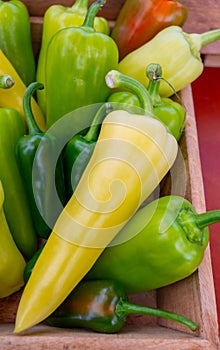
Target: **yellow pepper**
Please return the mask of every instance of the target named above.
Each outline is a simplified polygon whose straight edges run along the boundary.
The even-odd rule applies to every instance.
[[[23,274],[26,263],[22,255],[18,249],[13,239],[8,226],[3,208],[4,198],[4,191],[1,180],[0,182],[0,298],[3,298],[12,294],[20,289],[24,285]]]
[[[0,50],[0,75],[4,75],[7,74],[11,76],[14,81],[14,85],[8,89],[1,90],[0,99],[0,107],[4,107],[13,108],[17,110],[25,122],[25,117],[23,107],[23,100],[24,94],[26,90],[26,86],[20,77],[11,63],[4,54],[2,50]],[[36,122],[41,130],[45,132],[46,128],[45,119],[41,110],[36,101],[33,98],[32,103],[32,108],[33,112]]]
[[[161,122],[147,115],[135,115],[118,109],[108,114],[104,121],[92,156],[86,168],[74,193],[61,213],[24,289],[19,305],[16,319],[15,332],[20,332],[35,325],[43,320],[57,308],[91,268],[102,252],[136,211],[140,205],[154,190],[173,164],[177,154],[178,147],[175,138],[169,133]]]
[[[203,63],[200,55],[200,51],[203,46],[220,39],[220,29],[213,30],[200,34],[191,34],[185,33],[181,27],[177,26],[169,26],[158,33],[153,39],[127,55],[119,63],[118,70],[123,73],[128,75],[138,80],[147,87],[149,82],[146,76],[146,67],[152,63],[156,63],[161,66],[163,73],[163,78],[169,82],[169,84],[162,80],[159,89],[160,96],[167,97],[173,95],[174,91],[179,91],[199,77],[203,71]],[[173,89],[168,85],[172,85]]]

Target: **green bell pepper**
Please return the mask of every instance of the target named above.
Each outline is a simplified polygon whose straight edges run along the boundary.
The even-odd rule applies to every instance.
[[[37,82],[33,82],[27,87],[24,97],[24,111],[27,123],[28,133],[22,136],[18,141],[16,145],[16,156],[20,172],[22,176],[29,201],[35,229],[39,237],[48,238],[53,226],[63,207],[66,202],[65,194],[64,175],[62,160],[61,156],[59,157],[56,166],[53,165],[56,159],[56,139],[51,137],[48,133],[43,133],[36,124],[31,108],[31,99],[34,93],[38,89],[43,89],[43,84]],[[57,201],[56,196],[57,192],[60,200],[61,201]],[[55,186],[53,181],[54,177],[54,173],[55,171]]]
[[[31,38],[30,21],[29,14],[27,8],[23,2],[19,0],[4,1],[0,0],[0,47],[3,52],[12,64],[19,75],[23,81],[25,85],[27,85],[35,80],[35,61]]]
[[[104,280],[100,281],[95,281],[80,282],[73,291],[54,313],[45,320],[44,324],[55,327],[70,328],[85,328],[102,333],[115,333],[120,331],[126,323],[127,316],[131,314],[138,314],[154,316],[168,319],[182,324],[194,331],[196,330],[197,326],[193,321],[181,315],[164,310],[146,306],[139,305],[129,302],[126,294],[121,284],[115,281]]]
[[[69,200],[75,190],[78,183],[87,165],[95,147],[96,143],[99,133],[101,123],[104,118],[111,110],[110,104],[103,104],[98,110],[86,134],[86,135],[77,134],[72,137],[68,142],[64,150],[64,162],[65,176],[67,196]]]
[[[4,188],[5,196],[4,209],[9,228],[16,244],[19,249],[26,258],[31,258],[37,248],[37,237],[34,228],[24,183],[20,174],[16,159],[15,153],[16,143],[25,132],[25,124],[20,114],[15,109],[7,108],[0,108],[0,165],[1,163],[0,172],[0,179]]]
[[[90,271],[86,276],[86,279],[112,279],[121,283],[125,289],[127,293],[136,293],[151,290],[174,283],[192,274],[199,266],[203,258],[209,239],[209,234],[208,225],[215,223],[220,221],[220,210],[216,210],[200,214],[196,213],[191,203],[182,197],[169,195],[155,200],[138,211],[123,229],[111,244],[102,254]]]
[[[88,8],[88,0],[76,0],[74,4],[70,7],[59,5],[53,5],[48,8],[45,13],[44,18],[43,24],[42,39],[37,66],[37,72],[36,76],[38,82],[45,84],[45,67],[46,53],[49,42],[53,35],[60,30],[64,28],[71,27],[79,27],[83,24]],[[108,21],[103,17],[99,16],[94,18],[94,27],[95,31],[107,34],[107,36],[110,32],[110,27]],[[46,99],[45,90],[37,90],[37,97],[38,103],[44,113],[46,112]]]
[[[151,101],[153,108],[153,112],[154,116],[162,122],[178,141],[181,136],[185,125],[186,115],[185,110],[181,104],[175,101],[170,98],[160,97],[159,93],[159,89],[160,83],[162,79],[162,70],[160,64],[150,64],[147,68],[146,73],[149,81],[147,89],[151,97]],[[111,84],[110,87],[114,88],[127,89],[132,91],[117,91],[112,93],[107,100],[107,102],[124,104],[124,108],[130,106],[145,108],[142,101],[140,100],[141,96],[141,90],[138,96],[132,84],[128,85],[128,76],[122,74],[118,72],[110,72],[110,82],[107,75],[107,84]],[[147,90],[140,82],[143,96],[144,93],[144,89]],[[129,76],[129,81],[131,78]]]
[[[65,28],[57,32],[52,38],[48,47],[45,68],[46,75],[45,78],[46,110],[46,119],[47,127],[49,127],[65,114],[80,107],[91,104],[105,102],[109,94],[109,89],[105,83],[105,76],[109,70],[114,69],[118,66],[118,49],[114,40],[105,34],[96,32],[93,27],[95,16],[99,10],[101,5],[105,4],[105,0],[98,0],[90,6],[82,26],[77,28],[73,27]],[[58,84],[61,88],[57,88]]]

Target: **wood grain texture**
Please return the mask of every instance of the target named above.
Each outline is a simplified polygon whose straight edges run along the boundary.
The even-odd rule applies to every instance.
[[[14,335],[12,325],[0,325],[0,332],[1,350],[14,350],[16,345],[16,349],[29,350],[43,350],[47,349],[60,350],[87,350],[132,350],[136,349],[141,350],[156,350],[160,349],[167,350],[217,350],[215,346],[205,339],[190,335],[185,333],[162,327],[148,326],[150,327],[142,327],[126,326],[120,334],[113,334],[109,335],[99,334],[98,335],[92,332],[81,330],[73,330],[61,329],[43,326],[37,326],[30,330],[26,336],[18,335]]]

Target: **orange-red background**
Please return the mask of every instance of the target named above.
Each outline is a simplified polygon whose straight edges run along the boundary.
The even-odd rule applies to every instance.
[[[220,209],[220,68],[206,67],[202,74],[192,85],[192,87],[196,117],[201,159],[207,210]],[[217,305],[219,325],[220,329],[220,222],[219,224],[210,225],[210,242],[212,262]]]

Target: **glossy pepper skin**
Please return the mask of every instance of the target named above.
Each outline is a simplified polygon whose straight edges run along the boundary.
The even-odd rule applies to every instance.
[[[9,108],[0,108],[0,147],[1,151],[0,156],[0,179],[4,188],[5,196],[4,209],[7,221],[12,235],[17,246],[23,255],[27,258],[31,258],[37,248],[37,238],[33,224],[28,200],[22,178],[19,171],[15,154],[15,150],[17,142],[25,133],[25,125],[20,115],[16,110]],[[1,93],[5,91],[1,89]]]
[[[191,203],[182,197],[172,195],[159,198],[138,211],[121,231],[110,247],[106,248],[86,277],[86,279],[113,279],[121,283],[128,294],[136,293],[151,290],[162,287],[183,279],[197,270],[203,258],[209,239],[209,234],[208,225],[212,224],[220,220],[220,211],[218,210],[200,214],[196,213]]]
[[[28,128],[27,134],[23,135],[18,141],[16,145],[16,156],[20,172],[24,182],[24,184],[29,201],[34,225],[38,236],[44,238],[48,238],[54,224],[62,209],[62,206],[57,205],[54,195],[54,191],[57,191],[62,204],[66,203],[63,165],[61,156],[58,160],[56,167],[52,165],[57,154],[53,155],[56,149],[55,143],[57,141],[41,131],[35,121],[31,108],[31,98],[37,89],[43,89],[43,85],[34,81],[28,87],[24,96],[24,110]],[[53,182],[54,176],[54,171],[56,172],[55,187]]]
[[[110,90],[106,85],[104,78],[108,71],[117,67],[118,63],[118,49],[113,39],[105,34],[96,32],[93,27],[94,18],[100,7],[106,1],[102,0],[93,3],[89,8],[84,22],[82,26],[78,28],[73,27],[62,29],[53,36],[48,47],[46,62],[45,92],[46,96],[46,123],[48,128],[65,114],[80,107],[91,104],[105,102]],[[57,90],[57,84],[63,88]]]
[[[134,115],[122,110],[110,112],[103,122],[94,151],[74,193],[61,213],[40,255],[23,292],[18,308],[14,332],[17,333],[31,327],[47,318],[58,307],[92,267],[104,249],[117,234],[134,213],[142,202],[149,196],[173,164],[176,158],[178,147],[175,138],[169,134],[163,124],[157,120],[146,115]],[[59,122],[64,124],[64,117]],[[87,125],[87,114],[85,124]]]
[[[45,67],[46,53],[49,42],[54,34],[60,30],[64,28],[71,27],[79,27],[83,24],[88,8],[88,0],[76,0],[71,7],[67,7],[60,5],[51,5],[46,11],[44,17],[43,24],[42,41],[37,64],[37,72],[36,76],[38,82],[45,84]],[[98,32],[105,33],[107,36],[110,32],[110,28],[107,20],[100,16],[94,18],[94,29]],[[37,100],[41,108],[44,113],[46,112],[46,99],[45,90],[37,91]]]
[[[121,73],[119,71],[113,70],[108,73],[106,77],[106,82],[109,87],[122,89],[122,91],[115,92],[108,98],[108,102],[127,110],[135,110],[140,113],[149,110],[149,103],[153,104],[151,112],[153,116],[162,122],[170,133],[179,141],[180,137],[182,134],[185,124],[185,109],[178,103],[169,98],[160,98],[158,91],[162,72],[158,64],[150,64],[147,68],[147,74],[149,77],[149,84],[147,89],[137,80]]]
[[[110,104],[103,104],[98,110],[92,121],[91,125],[85,135],[79,133],[75,135],[70,139],[65,147],[63,154],[64,161],[65,177],[65,183],[67,194],[68,199],[70,198],[75,190],[82,175],[90,159],[95,147],[99,133],[101,123],[104,118],[110,111]]]
[[[120,58],[121,59],[129,53],[151,40],[158,32],[167,27],[173,25],[182,26],[186,21],[188,14],[187,8],[180,1],[172,0],[126,0],[117,18],[111,34],[112,37],[116,42],[119,48]]]
[[[0,0],[0,47],[8,59],[12,64],[21,78],[25,85],[29,84],[35,80],[35,61],[32,44],[31,38],[30,21],[28,10],[23,2],[19,0],[4,1]]]
[[[24,270],[26,264],[24,258],[17,247],[14,241],[9,228],[5,215],[3,207],[5,196],[1,180],[0,182],[0,234],[1,238],[0,247],[0,298],[3,298],[12,294],[20,289],[24,284],[23,274]]]
[[[4,54],[2,50],[0,50],[0,75],[6,75],[4,74],[10,75],[14,82],[14,85],[9,89],[1,90],[0,99],[0,107],[12,108],[19,112],[25,123],[26,123],[23,107],[23,100],[26,89],[26,86],[20,77],[11,63]],[[32,99],[32,108],[35,119],[38,125],[42,130],[46,129],[45,119],[43,114],[40,108],[35,99]]]
[[[160,31],[152,40],[125,56],[119,63],[118,68],[119,71],[132,77],[140,81],[144,86],[148,87],[148,79],[146,79],[146,67],[150,64],[155,62],[161,65],[163,73],[163,78],[172,85],[173,89],[171,89],[166,82],[161,82],[159,92],[161,97],[168,97],[173,95],[173,90],[178,92],[201,75],[204,66],[200,55],[200,51],[203,46],[220,39],[220,29],[218,29],[199,34],[194,33],[190,34],[184,32],[180,26],[170,26]]]
[[[85,328],[102,333],[115,333],[120,331],[126,323],[126,319],[129,314],[142,314],[171,319],[176,322],[183,324],[191,329],[195,331],[197,327],[194,322],[184,316],[167,311],[159,309],[135,304],[128,301],[128,298],[123,288],[119,283],[114,281],[103,280],[101,281],[93,281],[81,282],[73,291],[56,311],[48,318],[44,322],[46,325],[65,328]]]

